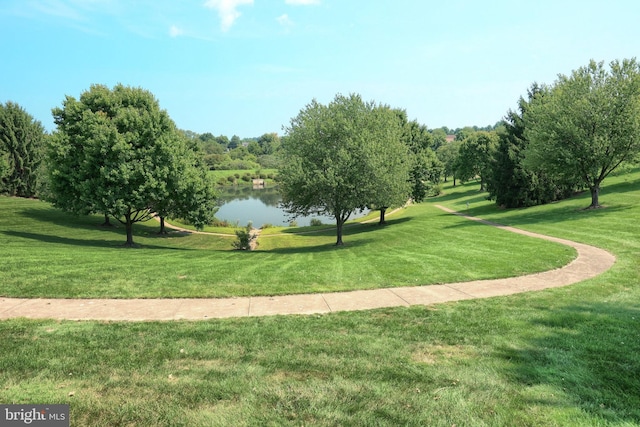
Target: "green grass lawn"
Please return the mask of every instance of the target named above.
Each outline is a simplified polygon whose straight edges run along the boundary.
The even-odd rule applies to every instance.
[[[233,177],[238,184],[245,185],[251,185],[252,181],[245,181],[241,178],[248,173],[251,176],[260,174],[273,176],[277,175],[278,169],[264,169],[238,170],[213,170],[209,172],[211,176],[213,176],[214,181],[224,183],[223,185],[233,185],[233,178],[230,182],[228,177]],[[266,178],[265,181],[270,184],[274,183],[274,178]]]
[[[70,403],[72,426],[262,426],[266,425],[491,426],[640,426],[640,189],[640,170],[607,179],[600,198],[606,209],[582,211],[590,203],[588,195],[542,207],[509,211],[496,210],[472,184],[451,188],[435,202],[465,211],[468,200],[470,213],[507,224],[600,246],[617,256],[615,267],[598,277],[572,286],[510,296],[416,307],[308,316],[282,316],[187,322],[156,322],[142,323],[12,320],[0,322],[0,403]],[[355,228],[347,237],[348,247],[337,249],[306,236],[265,239],[258,253],[232,253],[223,248],[212,249],[210,239],[158,238],[150,234],[139,240],[144,249],[129,251],[117,247],[122,237],[119,231],[97,231],[89,220],[76,237],[49,234],[70,227],[66,219],[57,218],[44,206],[43,220],[15,200],[2,202],[1,221],[10,214],[18,230],[11,233],[3,221],[2,290],[7,276],[21,275],[5,260],[28,256],[23,246],[31,245],[45,263],[46,248],[54,261],[96,251],[115,267],[133,256],[152,273],[162,264],[153,257],[184,252],[210,252],[215,259],[228,256],[268,262],[269,256],[299,256],[311,263],[323,257],[334,259],[334,275],[349,278],[343,267],[356,268],[355,254],[375,263],[395,264],[417,250],[430,259],[414,272],[453,256],[458,262],[449,266],[462,275],[484,275],[493,261],[475,261],[483,252],[518,262],[523,251],[531,261],[557,249],[555,245],[537,248],[535,239],[512,241],[491,228],[442,214],[427,203],[405,211],[389,228]],[[509,272],[505,265],[491,267],[501,274]],[[373,277],[386,268],[374,264]],[[91,279],[78,265],[76,274]],[[330,233],[316,238],[334,240]],[[110,236],[106,247],[101,233]]]
[[[443,212],[428,204],[412,206],[389,218],[389,225],[382,227],[375,224],[356,225],[345,228],[345,247],[335,247],[335,230],[331,228],[311,234],[266,235],[260,238],[258,251],[246,252],[232,250],[233,237],[175,233],[166,237],[157,235],[158,223],[153,221],[135,227],[134,239],[141,247],[134,250],[120,247],[125,240],[122,227],[110,229],[99,228],[102,217],[75,217],[63,214],[40,201],[2,197],[0,201],[0,273],[2,277],[0,295],[38,297],[217,297],[338,291],[452,282],[517,275],[554,268],[568,263],[575,255],[572,248],[483,226]]]

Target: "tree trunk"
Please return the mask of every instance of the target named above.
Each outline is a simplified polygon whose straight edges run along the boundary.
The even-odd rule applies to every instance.
[[[386,223],[385,219],[386,207],[382,207],[384,208],[380,208],[380,216],[379,225],[385,225]]]
[[[165,218],[162,216],[160,216],[160,229],[159,234],[167,234],[165,227]]]
[[[134,246],[133,237],[133,233],[132,229],[133,223],[131,219],[131,213],[127,213],[125,216],[125,223],[127,238],[127,240],[124,246],[127,247],[132,247]]]
[[[342,238],[344,221],[340,220],[342,219],[337,219],[337,237],[336,246],[343,246],[344,244]]]
[[[590,186],[591,198],[592,199],[591,204],[588,208],[593,209],[600,207],[599,202],[599,191],[600,189],[598,184],[594,184],[596,185]]]
[[[109,215],[106,212],[104,215],[104,223],[100,225],[104,227],[111,227],[112,225],[110,221]]]
[[[456,185],[456,177],[457,176],[453,175],[453,187],[457,186]]]

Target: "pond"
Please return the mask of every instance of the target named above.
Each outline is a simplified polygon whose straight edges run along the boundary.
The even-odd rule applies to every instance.
[[[250,220],[255,228],[267,224],[278,226],[287,226],[294,219],[280,208],[281,196],[276,186],[269,186],[261,188],[254,188],[250,186],[235,186],[217,188],[219,209],[215,215],[217,219],[227,221],[234,225],[245,226]],[[321,215],[315,215],[307,217],[296,217],[295,221],[299,227],[310,225],[311,218],[317,218],[324,224],[335,224],[335,218]]]

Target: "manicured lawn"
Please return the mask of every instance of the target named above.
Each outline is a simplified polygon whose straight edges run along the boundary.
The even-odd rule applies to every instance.
[[[110,229],[99,228],[102,217],[75,217],[64,214],[39,201],[0,197],[0,273],[2,277],[0,295],[38,297],[213,297],[321,292],[441,283],[517,275],[554,268],[569,262],[576,254],[570,248],[480,225],[443,212],[428,204],[413,206],[389,218],[389,226],[383,227],[372,224],[351,226],[345,229],[345,247],[335,247],[335,231],[331,229],[311,234],[266,235],[260,238],[257,252],[232,251],[233,237],[175,234],[165,237],[157,235],[158,223],[153,221],[135,227],[134,240],[142,247],[135,249],[122,248],[124,237],[122,227]]]
[[[597,211],[581,211],[588,203],[588,195],[547,206],[503,212],[486,202],[473,184],[451,189],[435,202],[464,210],[468,200],[471,213],[504,223],[600,246],[616,254],[617,262],[611,270],[592,280],[562,288],[503,297],[417,307],[322,315],[232,319],[198,322],[120,323],[13,320],[0,322],[0,402],[70,403],[72,425],[89,426],[147,425],[154,426],[374,425],[379,426],[640,426],[640,237],[640,171],[607,179],[601,200],[608,207]],[[419,239],[422,246],[437,245],[448,255],[457,257],[459,269],[471,270],[480,245],[501,237],[488,227],[471,224],[442,214],[428,204],[401,214],[389,228],[355,230],[348,237],[349,246],[341,250],[306,241],[309,236],[290,236],[278,248],[262,247],[264,253],[297,254],[313,261],[318,254],[350,258],[353,250],[390,240],[385,233],[398,232],[403,243],[415,240],[423,231],[433,239]],[[71,242],[43,238],[52,223],[25,215],[23,207],[16,207],[11,214],[30,223],[15,236],[4,229],[2,239],[18,250],[27,241],[76,257],[81,250],[68,253]],[[149,235],[143,242],[144,264],[159,268],[153,258],[164,251],[196,251],[187,240],[170,241]],[[526,252],[532,261],[554,247],[532,250],[533,240],[514,242],[509,251],[494,255],[518,260],[518,252]],[[79,245],[86,251],[102,247],[114,263],[137,252],[116,248],[122,236],[116,233],[109,246]],[[399,248],[383,246],[384,252],[397,257],[406,256]],[[86,235],[75,240],[91,240],[96,230],[87,222]],[[446,244],[437,238],[440,229],[452,234]],[[380,257],[391,264],[400,258]],[[3,288],[7,268],[1,269]],[[52,221],[63,229],[66,221]],[[234,256],[262,256],[259,252]]]

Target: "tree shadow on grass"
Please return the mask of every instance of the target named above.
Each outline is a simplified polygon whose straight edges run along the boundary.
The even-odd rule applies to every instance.
[[[541,205],[529,207],[505,209],[501,208],[494,204],[466,208],[466,202],[472,204],[487,200],[488,193],[484,192],[474,197],[470,197],[477,192],[477,188],[429,199],[433,203],[449,202],[460,200],[459,204],[453,208],[464,214],[481,217],[501,212],[517,213],[509,216],[510,225],[556,222],[568,219],[580,219],[587,215],[594,217],[605,217],[612,212],[617,212],[633,208],[634,202],[627,199],[622,200],[622,205],[619,204],[620,200],[616,200],[616,194],[623,194],[640,190],[640,180],[628,180],[609,185],[605,183],[601,188],[600,201],[604,208],[598,209],[587,209],[592,201],[589,191],[583,191],[565,199]],[[575,205],[579,202],[583,202],[580,206]],[[547,207],[539,210],[539,206]]]
[[[251,252],[262,253],[289,254],[320,253],[325,253],[349,250],[355,248],[363,247],[372,243],[374,239],[362,239],[352,240],[344,239],[344,245],[340,246],[336,246],[335,243],[326,243],[315,245],[313,245],[280,248],[275,248],[262,251],[258,246],[258,249]]]
[[[104,234],[122,236],[123,241],[126,241],[125,227],[118,221],[111,218],[111,226],[104,226],[104,216],[100,215],[73,215],[54,208],[48,209],[40,209],[32,208],[20,210],[20,215],[31,220],[50,224],[67,229],[89,231]],[[189,234],[171,231],[167,234],[159,234],[160,224],[152,219],[134,224],[134,241],[136,236],[147,238],[183,237]]]
[[[409,221],[414,217],[407,216],[400,218],[387,219],[385,225],[379,225],[377,221],[365,223],[348,223],[343,226],[343,235],[353,235],[365,232],[375,231],[398,224]],[[305,228],[295,228],[283,230],[281,234],[294,235],[305,235],[332,236],[336,236],[336,226],[327,224],[325,227],[313,230],[309,230]]]
[[[99,226],[104,222],[104,216],[90,215],[73,215],[54,208],[44,209],[30,208],[20,210],[17,214],[30,220],[54,225],[60,227],[69,228],[77,230],[86,230],[101,231],[115,233],[121,229],[120,224],[112,219],[112,227],[103,227]]]
[[[612,206],[589,210],[582,209],[578,209],[573,205],[559,204],[555,207],[542,210],[536,210],[525,208],[520,209],[513,214],[504,218],[504,224],[498,219],[488,221],[503,225],[513,226],[552,223],[559,223],[565,221],[579,220],[587,217],[592,218],[599,218],[603,220],[610,216],[628,211],[634,208],[634,206]],[[498,211],[498,207],[494,210],[490,210],[485,207],[480,207],[461,210],[460,213],[471,216],[483,218]],[[468,221],[449,226],[452,227],[467,226],[472,225],[476,221]]]
[[[528,388],[540,386],[558,390],[558,394],[565,395],[585,412],[613,423],[625,422],[640,423],[640,339],[640,308],[627,305],[604,303],[573,305],[553,310],[541,308],[537,317],[530,321],[532,330],[539,333],[521,348],[508,346],[498,350],[498,356],[509,362],[508,375]],[[532,396],[529,404],[540,406],[557,405],[557,400],[552,397]]]
[[[35,233],[10,230],[0,231],[3,235],[38,241],[45,243],[64,245],[70,245],[84,247],[92,247],[113,249],[116,248],[127,248],[124,244],[126,240],[124,234],[122,241],[99,239],[88,239],[74,238],[59,236]],[[134,248],[147,249],[182,250],[190,250],[187,248],[183,248],[142,244],[134,244]],[[135,243],[135,234],[134,236],[134,243]]]
[[[309,239],[316,237],[324,242],[316,245],[310,244],[300,246],[281,248],[275,248],[267,250],[261,250],[259,246],[255,252],[280,253],[308,253],[327,252],[369,245],[375,242],[375,238],[364,238],[369,233],[378,232],[403,223],[410,221],[413,217],[404,217],[388,220],[384,226],[377,223],[361,223],[345,225],[343,232],[343,238],[344,246],[335,246],[336,232],[335,227],[319,230],[313,232],[295,233],[285,233],[293,236],[297,235]],[[276,238],[277,235],[264,236],[264,238]],[[326,243],[327,239],[332,239],[333,243]]]

